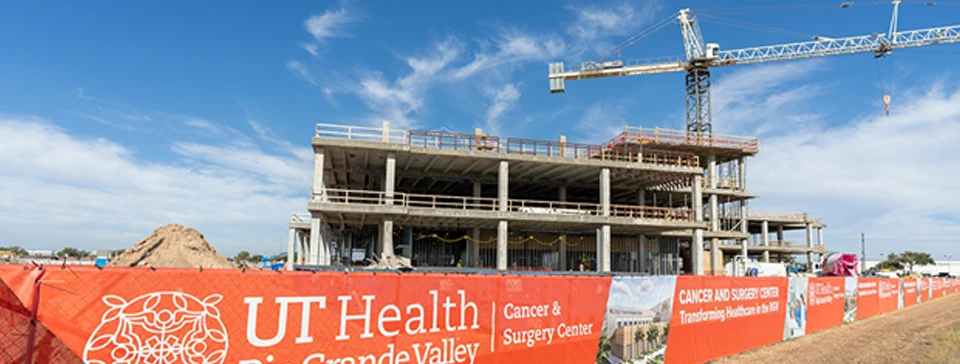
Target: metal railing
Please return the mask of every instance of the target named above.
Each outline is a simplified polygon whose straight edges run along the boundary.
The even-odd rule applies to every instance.
[[[406,131],[386,128],[340,125],[336,124],[323,124],[321,123],[316,125],[316,137],[322,137],[357,140],[376,141],[394,143],[406,143],[408,138]]]
[[[776,211],[762,210],[748,209],[748,218],[761,218],[782,220],[805,221],[811,220],[809,213],[790,212]]]
[[[742,190],[743,188],[739,186],[739,182],[738,178],[724,177],[717,177],[717,187],[715,187],[719,189],[738,190]],[[710,182],[709,178],[702,179],[702,184],[704,188],[709,188]]]
[[[650,128],[646,128],[638,126],[634,127],[627,126],[623,133],[613,139],[621,139],[633,143],[647,144],[650,143],[655,144],[659,143],[670,144],[697,145],[736,149],[742,150],[746,152],[759,152],[759,139],[755,137],[714,133],[707,135],[689,132],[685,130],[667,129],[658,127]]]
[[[350,190],[342,189],[326,189],[325,193],[314,193],[314,200],[325,203],[376,205],[393,205],[409,208],[463,210],[499,211],[498,198],[414,194],[395,192],[391,196],[383,191]],[[530,214],[602,216],[602,204],[588,203],[507,199],[507,211]],[[623,205],[610,205],[610,217],[619,217],[676,221],[693,221],[692,209]]]
[[[406,144],[411,146],[444,149],[484,151],[494,153],[502,153],[589,160],[601,160],[651,164],[657,165],[695,168],[699,166],[699,157],[691,153],[667,151],[636,147],[623,143],[616,144],[610,143],[600,145],[514,138],[502,139],[500,137],[483,134],[464,134],[440,131],[430,131],[416,130],[406,131],[383,128],[350,126],[331,124],[317,124],[316,135],[322,137]]]
[[[293,214],[292,212],[291,222],[302,223],[306,222],[307,223],[311,222],[312,216],[308,213],[300,213],[294,212]]]

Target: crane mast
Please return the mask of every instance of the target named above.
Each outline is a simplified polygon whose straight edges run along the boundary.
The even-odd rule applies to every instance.
[[[549,76],[551,93],[564,93],[565,81],[674,72],[686,72],[686,129],[689,134],[709,136],[712,132],[710,90],[710,67],[751,64],[860,53],[874,53],[875,57],[881,57],[896,49],[960,43],[960,25],[901,31],[897,29],[900,0],[892,0],[894,8],[888,32],[841,38],[816,37],[811,41],[727,50],[721,50],[717,43],[704,43],[696,18],[689,9],[679,10],[677,17],[683,39],[686,59],[673,58],[667,61],[646,62],[598,61],[581,63],[576,70],[565,71],[563,62],[549,63]]]

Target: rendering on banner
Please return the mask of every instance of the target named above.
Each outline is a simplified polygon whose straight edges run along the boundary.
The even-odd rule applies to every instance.
[[[670,327],[674,295],[677,278],[672,276],[636,277],[613,277],[610,289],[610,296],[608,300],[600,346],[601,356],[609,363],[633,362],[648,363],[662,363],[665,355]],[[609,353],[604,352],[606,347],[610,348]]]

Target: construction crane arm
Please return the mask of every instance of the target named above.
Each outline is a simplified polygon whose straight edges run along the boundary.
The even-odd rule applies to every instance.
[[[946,44],[960,43],[960,25],[896,32],[892,34],[875,34],[841,38],[832,38],[820,37],[816,40],[811,41],[729,50],[709,49],[717,46],[708,43],[704,58],[682,61],[678,58],[664,62],[635,62],[626,66],[622,60],[581,64],[578,70],[565,71],[562,63],[551,63],[549,67],[550,84],[552,93],[564,92],[564,81],[598,78],[626,76],[685,71],[693,66],[717,67],[721,66],[751,64],[819,57],[872,52],[878,57],[897,49]]]
[[[872,52],[878,57],[896,49],[945,44],[960,43],[960,25],[898,32],[892,35],[880,34],[867,35],[833,39],[820,37],[818,40],[812,41],[720,51],[715,59],[705,63],[709,67],[739,64],[751,64],[767,62],[839,55]]]

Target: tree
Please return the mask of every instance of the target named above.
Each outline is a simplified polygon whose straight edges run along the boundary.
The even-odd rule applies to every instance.
[[[911,274],[913,273],[913,269],[915,265],[934,265],[935,263],[934,259],[930,255],[929,253],[917,252],[910,251],[906,251],[900,254],[900,260],[903,264],[907,265]]]
[[[902,270],[904,268],[902,258],[896,254],[890,253],[885,260],[879,263],[876,267],[879,269],[887,269],[891,270],[896,271]]]
[[[606,334],[606,329],[604,329],[601,334],[598,346],[595,363],[598,364],[609,364],[608,358],[609,358],[612,352],[612,346],[610,341]]]
[[[245,251],[241,251],[236,254],[234,258],[234,262],[239,263],[245,262],[249,260],[251,256],[249,252]]]
[[[635,333],[634,337],[635,347],[635,352],[638,353],[638,357],[642,352],[639,348],[639,343],[645,340],[645,336],[643,330],[638,329]]]
[[[646,334],[647,338],[650,342],[652,346],[656,347],[657,345],[657,340],[660,333],[659,327],[657,326],[651,326],[648,330]]]
[[[66,247],[55,254],[59,257],[69,257],[80,258],[89,256],[90,254],[89,252],[71,247]]]
[[[11,246],[7,247],[0,247],[0,250],[13,252],[17,257],[22,257],[28,255],[28,253],[26,250],[19,246]]]
[[[262,260],[263,256],[264,255],[256,254],[249,258],[249,261],[253,263],[258,263]]]
[[[667,339],[670,326],[669,321],[665,326],[663,330],[663,335],[665,339],[666,337]]]

